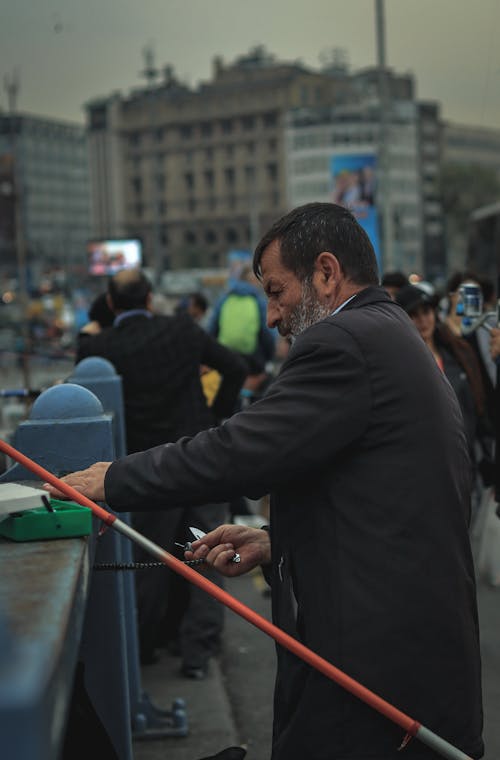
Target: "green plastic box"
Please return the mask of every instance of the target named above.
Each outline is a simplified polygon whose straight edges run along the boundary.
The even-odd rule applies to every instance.
[[[50,503],[54,511],[52,512],[43,507],[12,514],[0,522],[0,535],[18,542],[31,541],[47,539],[76,537],[90,535],[92,528],[92,510],[70,501],[62,501],[50,498]]]

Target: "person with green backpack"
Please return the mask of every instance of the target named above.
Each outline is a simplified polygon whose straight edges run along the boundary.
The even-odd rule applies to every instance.
[[[244,265],[239,274],[239,278],[230,280],[228,289],[216,304],[208,326],[208,332],[212,335],[223,345],[239,353],[247,362],[249,374],[254,375],[264,372],[266,363],[273,359],[275,348],[275,332],[267,327],[266,303],[257,286],[251,282],[254,277],[250,266]]]

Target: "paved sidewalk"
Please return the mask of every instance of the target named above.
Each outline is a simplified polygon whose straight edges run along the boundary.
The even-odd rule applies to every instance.
[[[134,760],[197,760],[216,753],[227,747],[240,744],[220,665],[218,659],[211,659],[209,673],[206,679],[198,681],[184,678],[179,674],[180,660],[163,651],[160,663],[142,668],[142,685],[154,706],[163,709],[170,709],[174,699],[181,698],[186,702],[189,730],[188,737],[153,739],[134,741]]]

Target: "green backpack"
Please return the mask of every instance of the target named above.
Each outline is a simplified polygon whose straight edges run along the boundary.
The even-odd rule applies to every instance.
[[[245,354],[252,354],[257,350],[260,327],[260,319],[259,306],[256,298],[251,295],[230,294],[223,303],[219,316],[219,324],[218,339],[220,343],[229,348]]]

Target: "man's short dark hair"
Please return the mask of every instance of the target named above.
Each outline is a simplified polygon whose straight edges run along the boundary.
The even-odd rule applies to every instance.
[[[382,286],[387,286],[397,288],[402,288],[408,285],[409,283],[408,277],[401,271],[391,271],[386,273],[385,273],[382,279]]]
[[[189,298],[194,306],[204,313],[208,310],[208,301],[206,297],[200,292],[194,292],[189,295]]]
[[[147,299],[152,289],[151,283],[142,271],[137,269],[131,270],[123,270],[115,275],[109,280],[108,287],[108,292],[112,302],[114,310],[125,311],[135,309],[144,309],[147,305]]]
[[[257,277],[261,278],[261,269],[260,265],[263,252],[273,241],[279,242],[282,264],[301,280],[312,276],[316,259],[321,252],[328,251],[335,255],[339,262],[345,276],[355,284],[366,285],[379,285],[379,278],[375,252],[367,235],[350,211],[343,207],[332,203],[310,203],[296,208],[278,220],[264,236],[256,247],[253,260],[253,268]]]

